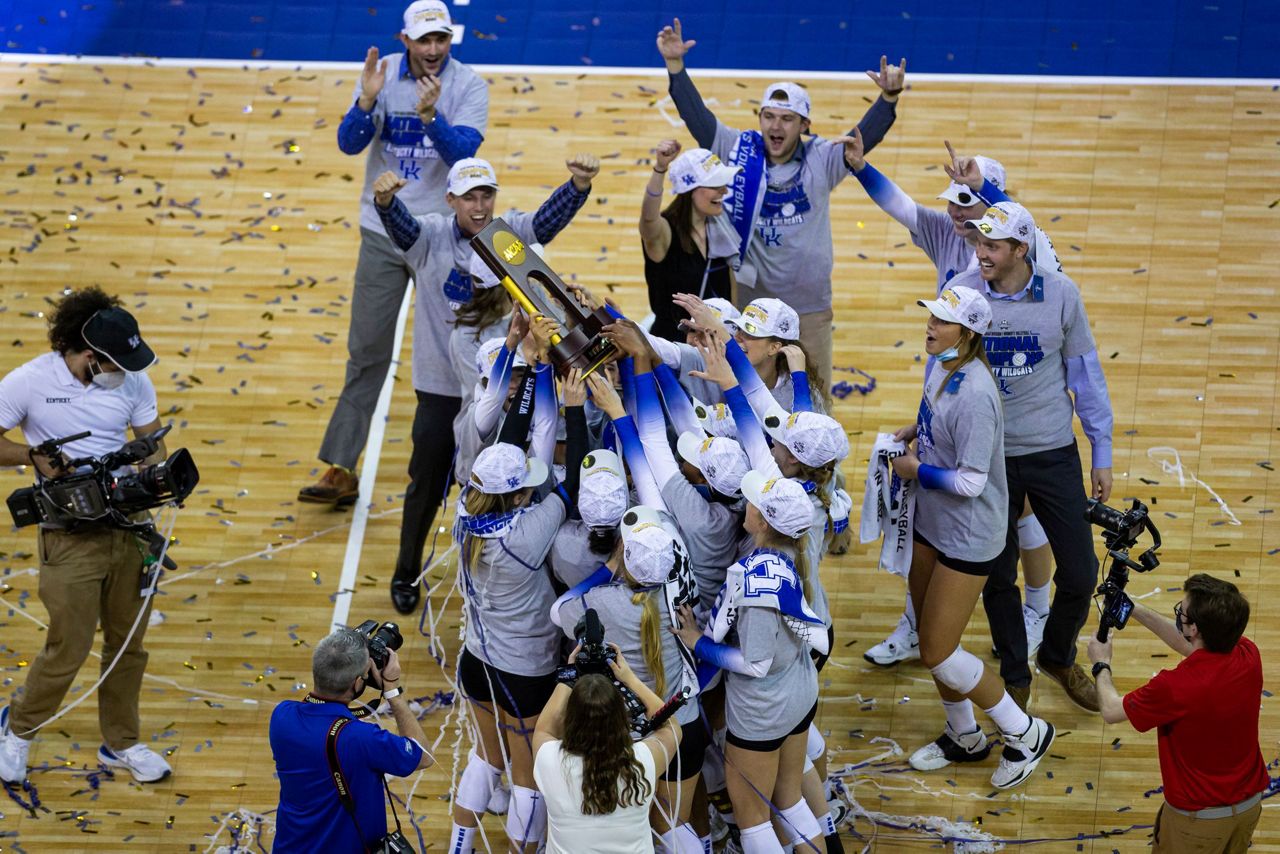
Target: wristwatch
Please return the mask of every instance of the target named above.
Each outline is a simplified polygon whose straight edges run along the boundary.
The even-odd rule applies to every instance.
[[[403,688],[397,685],[397,686],[383,692],[382,697],[388,700],[401,696],[404,692]]]
[[[1110,671],[1112,670],[1110,663],[1105,661],[1098,661],[1092,665],[1092,675],[1095,681],[1103,670]]]

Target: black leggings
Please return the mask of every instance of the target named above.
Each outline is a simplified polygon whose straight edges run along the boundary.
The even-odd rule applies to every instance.
[[[408,469],[410,483],[405,495],[399,549],[394,576],[397,581],[412,582],[422,570],[422,556],[426,537],[431,530],[451,476],[455,446],[452,424],[461,407],[461,398],[416,391],[418,401],[412,429],[413,447]]]

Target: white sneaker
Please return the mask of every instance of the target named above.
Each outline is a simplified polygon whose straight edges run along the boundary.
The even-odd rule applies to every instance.
[[[943,733],[934,741],[916,750],[909,758],[909,763],[912,768],[922,771],[931,771],[940,769],[954,762],[976,762],[985,759],[991,751],[991,746],[980,728],[971,733],[956,734],[948,721]]]
[[[1027,638],[1028,660],[1034,660],[1042,642],[1045,625],[1047,621],[1048,614],[1041,615],[1032,608],[1024,604],[1023,609],[1024,624]]]
[[[30,741],[22,738],[11,732],[9,728],[9,707],[5,706],[0,712],[0,780],[9,783],[22,783],[26,778]]]
[[[143,783],[157,782],[169,776],[172,770],[166,760],[145,744],[137,743],[125,750],[117,752],[111,750],[105,745],[100,747],[97,755],[100,762],[108,767],[127,768],[136,781]]]
[[[1055,736],[1055,730],[1052,724],[1040,718],[1032,717],[1030,725],[1026,732],[1016,738],[1005,736],[1005,744],[999,765],[991,779],[992,786],[1001,789],[1011,788],[1020,784],[1029,777],[1048,750]]]
[[[902,615],[896,628],[885,640],[866,651],[863,656],[868,662],[881,666],[889,666],[900,661],[920,659],[918,632],[911,625],[906,615]]]
[[[493,815],[502,815],[506,813],[508,809],[511,794],[510,789],[506,784],[499,780],[492,790],[488,803],[486,807],[486,812]]]

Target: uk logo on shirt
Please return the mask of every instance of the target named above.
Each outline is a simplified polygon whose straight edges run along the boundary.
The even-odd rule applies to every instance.
[[[917,437],[918,453],[922,461],[926,458],[928,451],[933,448],[932,424],[933,411],[929,405],[929,395],[926,391],[926,395],[922,397],[917,418]]]
[[[799,225],[805,221],[805,215],[812,209],[802,181],[797,181],[783,190],[767,189],[760,211],[758,223],[762,230],[767,227]]]
[[[456,268],[451,270],[442,287],[443,292],[451,307],[455,310],[470,300],[473,292],[472,282],[470,274],[460,272]]]
[[[416,113],[392,113],[387,116],[382,129],[381,138],[385,152],[394,157],[402,159],[415,159],[438,158],[439,155],[430,139],[426,137],[424,124]]]

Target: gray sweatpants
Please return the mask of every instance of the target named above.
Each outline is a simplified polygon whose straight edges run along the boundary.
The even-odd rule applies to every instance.
[[[343,389],[329,421],[318,457],[327,463],[353,469],[366,443],[373,413],[394,353],[394,334],[400,306],[412,272],[389,238],[361,227],[361,243],[355,276],[347,344],[349,355]]]

